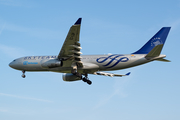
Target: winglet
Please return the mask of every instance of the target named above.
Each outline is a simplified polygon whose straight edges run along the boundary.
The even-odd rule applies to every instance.
[[[124,74],[128,76],[128,74],[129,76],[131,72],[130,72],[126,74]]]
[[[82,18],[79,18],[75,23],[74,25],[80,25],[81,23]]]

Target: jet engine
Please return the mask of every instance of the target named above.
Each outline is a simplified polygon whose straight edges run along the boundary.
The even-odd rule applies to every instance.
[[[77,75],[73,75],[72,73],[64,73],[63,76],[63,80],[66,81],[70,81],[68,82],[74,81],[81,80],[81,78],[76,76]]]
[[[62,61],[61,61],[54,59],[53,60],[43,61],[41,61],[41,66],[44,68],[50,68],[61,67],[62,65]]]

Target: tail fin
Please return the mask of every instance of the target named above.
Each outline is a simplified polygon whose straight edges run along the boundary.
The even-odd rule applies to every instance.
[[[162,28],[148,41],[142,48],[137,51],[131,54],[148,54],[151,50],[151,54],[152,54],[156,51],[155,55],[156,54],[160,54],[161,51],[165,42],[171,27],[164,27]]]

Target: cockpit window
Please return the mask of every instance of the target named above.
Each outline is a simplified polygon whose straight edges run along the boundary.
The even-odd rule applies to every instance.
[[[15,61],[17,60],[13,60],[13,62]]]

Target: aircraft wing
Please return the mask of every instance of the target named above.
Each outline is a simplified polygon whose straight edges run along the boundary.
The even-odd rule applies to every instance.
[[[63,67],[71,67],[72,65],[73,64],[79,66],[77,67],[82,67],[83,65],[80,59],[81,59],[80,54],[83,54],[80,51],[80,49],[83,49],[80,47],[79,38],[80,30],[81,22],[82,18],[80,18],[74,23],[76,24],[72,25],[68,33],[64,43],[62,47],[58,56],[58,59],[63,60],[64,60],[63,65]]]
[[[101,75],[113,77],[116,76],[118,77],[127,76],[131,73],[130,72],[124,75],[116,74],[110,73],[100,72],[96,72],[93,74],[97,75]]]

